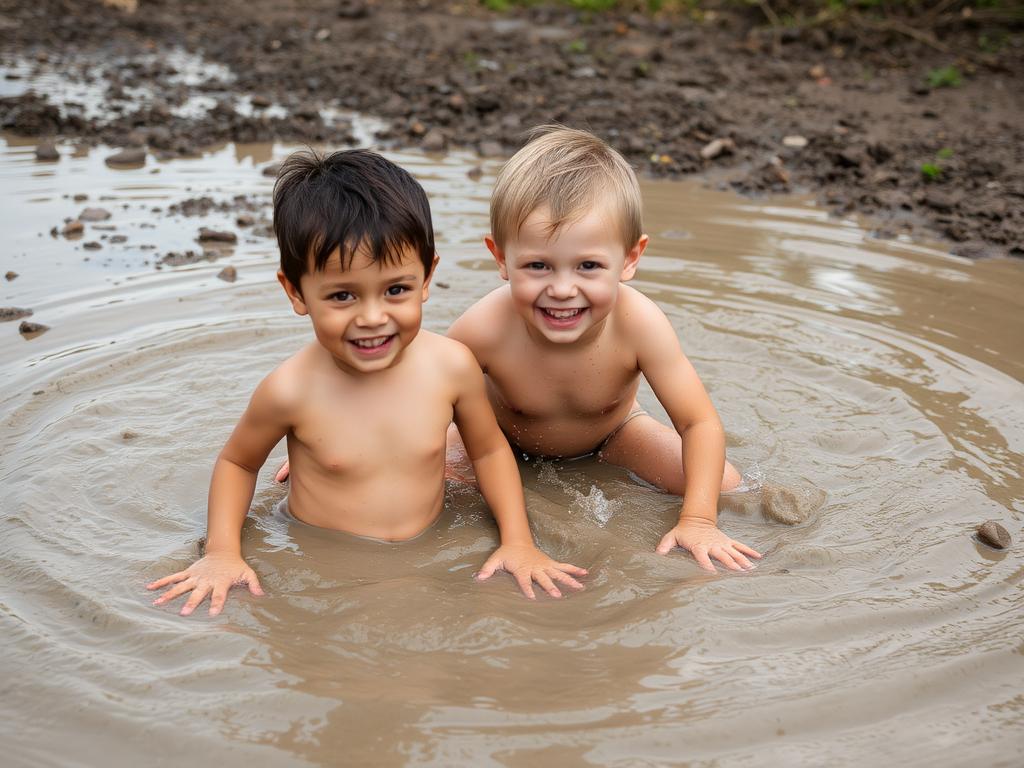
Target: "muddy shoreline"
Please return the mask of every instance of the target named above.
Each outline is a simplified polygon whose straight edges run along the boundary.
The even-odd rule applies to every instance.
[[[9,86],[53,71],[74,82],[101,84],[104,102],[98,115],[69,100],[33,90],[0,99],[0,128],[14,133],[147,150],[161,156],[191,155],[219,141],[309,141],[343,147],[357,142],[345,112],[367,113],[383,120],[374,138],[381,146],[419,146],[432,153],[465,146],[485,156],[502,157],[519,147],[529,126],[554,121],[588,128],[608,139],[644,172],[660,178],[702,174],[712,183],[747,193],[809,192],[837,214],[862,213],[880,238],[903,234],[942,239],[952,252],[967,256],[1024,255],[1024,95],[1024,33],[1017,27],[990,28],[967,19],[932,44],[898,33],[817,28],[771,32],[755,14],[718,13],[702,19],[631,14],[584,15],[560,6],[490,12],[477,3],[337,1],[304,2],[301,12],[264,0],[205,3],[142,2],[131,12],[97,2],[48,0],[27,4],[0,1],[0,60]],[[166,54],[183,49],[221,66],[187,79]],[[201,109],[181,109],[198,97]]]

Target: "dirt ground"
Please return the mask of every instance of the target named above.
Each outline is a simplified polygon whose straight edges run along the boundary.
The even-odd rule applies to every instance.
[[[324,121],[325,109],[353,110],[377,116],[386,124],[376,137],[381,146],[418,145],[431,152],[467,146],[486,156],[506,156],[523,143],[526,128],[553,121],[587,128],[606,138],[644,172],[658,176],[700,175],[744,193],[809,191],[837,214],[863,213],[880,238],[906,233],[946,240],[952,252],[971,257],[1024,254],[1024,27],[992,24],[962,12],[959,20],[920,35],[906,25],[769,28],[757,8],[689,15],[576,12],[562,4],[492,11],[479,2],[431,0],[223,0],[215,3],[162,0],[104,3],[94,0],[0,0],[0,58],[9,79],[24,77],[10,68],[27,60],[35,72],[52,71],[105,84],[106,111],[89,118],[73,103],[52,102],[41,92],[0,99],[0,127],[8,132],[148,149],[162,155],[191,154],[220,141],[305,140],[344,146],[355,140],[346,121]],[[161,54],[177,46],[229,67],[236,79],[186,84]],[[172,110],[197,93],[216,96],[216,106],[192,117],[177,116]],[[132,96],[142,86],[153,98]],[[255,109],[238,111],[240,99]]]

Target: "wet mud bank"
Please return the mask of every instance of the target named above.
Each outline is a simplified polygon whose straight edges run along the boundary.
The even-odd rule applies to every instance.
[[[754,10],[743,16],[727,9],[702,17],[605,13],[589,15],[553,6],[493,12],[474,2],[308,2],[284,8],[267,0],[215,3],[113,3],[49,0],[29,4],[0,1],[0,128],[20,134],[146,150],[163,157],[186,156],[217,142],[302,141],[342,146],[360,142],[345,114],[361,112],[383,120],[372,140],[385,147],[418,146],[431,153],[469,146],[484,156],[503,157],[521,145],[528,127],[554,121],[588,128],[608,139],[645,173],[661,178],[703,174],[711,183],[746,193],[810,192],[836,214],[863,213],[880,238],[904,234],[943,239],[951,251],[967,256],[1024,255],[1024,130],[1021,126],[1024,30],[968,19],[942,29],[941,39],[889,29],[766,29]],[[73,89],[53,93],[32,83],[49,74],[94,90],[96,103],[85,103]],[[179,51],[201,56],[204,65],[191,68],[175,59]],[[55,147],[42,145],[39,161],[52,157]]]

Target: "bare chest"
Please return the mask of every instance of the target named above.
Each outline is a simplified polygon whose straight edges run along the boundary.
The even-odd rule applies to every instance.
[[[505,410],[516,416],[537,419],[598,416],[615,410],[624,399],[634,399],[639,373],[634,357],[606,345],[584,353],[531,355],[519,350],[509,350],[487,367],[489,393],[496,410]]]
[[[377,474],[383,466],[397,472],[414,471],[444,455],[446,431],[452,417],[452,405],[449,394],[430,382],[420,382],[420,388],[403,387],[401,392],[312,391],[302,417],[292,431],[292,437],[321,469],[330,473]]]

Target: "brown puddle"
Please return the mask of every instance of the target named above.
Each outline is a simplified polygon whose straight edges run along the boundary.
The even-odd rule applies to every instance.
[[[233,210],[192,217],[167,214],[169,206],[197,196],[254,198],[258,220],[272,183],[259,169],[288,148],[228,146],[199,158],[118,171],[104,166],[104,148],[38,164],[32,143],[0,140],[0,216],[6,236],[0,306],[28,307],[51,330],[27,342],[12,323],[0,324],[2,475],[7,493],[0,517],[0,655],[6,764],[140,764],[160,755],[168,764],[275,765],[472,765],[861,764],[880,753],[906,764],[1015,764],[1022,754],[1021,566],[1024,438],[1024,262],[968,262],[918,244],[873,240],[853,221],[837,221],[799,200],[750,201],[687,184],[645,183],[646,222],[652,241],[635,284],[668,312],[727,424],[732,461],[757,476],[810,483],[828,494],[828,503],[811,522],[793,528],[766,521],[751,507],[724,510],[721,527],[767,554],[754,573],[708,577],[685,555],[657,556],[652,550],[677,511],[678,500],[641,487],[620,472],[586,462],[526,465],[527,499],[542,545],[553,555],[591,568],[585,593],[528,603],[502,575],[483,585],[471,579],[497,538],[478,496],[453,488],[441,522],[412,543],[386,546],[290,522],[274,508],[285,493],[270,481],[283,446],[265,468],[243,545],[268,594],[258,601],[237,590],[217,620],[152,608],[144,583],[190,562],[204,529],[206,486],[213,460],[257,381],[310,335],[305,319],[293,317],[275,280],[274,242],[236,224]],[[426,157],[412,152],[392,156],[422,178],[434,207],[443,264],[426,312],[428,328],[440,330],[499,280],[481,243],[495,162],[474,182],[469,156]],[[202,253],[200,226],[236,231],[240,241],[190,265],[153,267],[167,251]],[[50,228],[96,205],[112,212],[76,240],[49,236]],[[1005,554],[986,548],[971,537],[977,523],[1001,520],[1016,541]],[[215,277],[228,264],[238,269],[234,284]],[[647,389],[642,403],[661,414]]]

